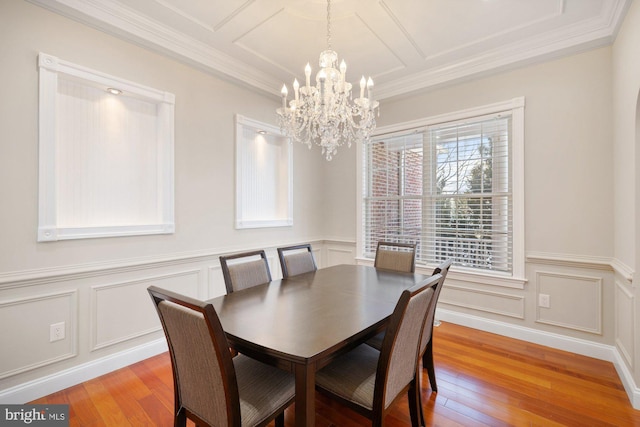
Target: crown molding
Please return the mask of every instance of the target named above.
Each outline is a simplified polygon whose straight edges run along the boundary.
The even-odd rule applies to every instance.
[[[538,36],[508,45],[451,63],[387,83],[380,84],[376,89],[376,96],[382,99],[405,94],[409,92],[438,87],[447,83],[507,70],[582,52],[611,44],[615,39],[625,14],[632,0],[616,0],[605,5],[598,17],[548,33],[542,33]]]
[[[145,47],[155,51],[159,51],[171,57],[187,63],[194,67],[269,93],[279,95],[276,90],[282,85],[280,81],[196,39],[185,35],[155,21],[151,20],[118,2],[113,0],[26,0],[46,9]]]
[[[605,3],[597,17],[549,33],[545,33],[470,57],[466,56],[442,66],[380,84],[376,87],[376,96],[381,99],[402,95],[419,90],[434,88],[445,84],[503,71],[568,55],[611,44],[615,38],[628,8],[633,0],[613,0]],[[281,81],[197,40],[147,18],[115,0],[27,0],[37,5],[153,50],[161,52],[197,68],[278,97]]]

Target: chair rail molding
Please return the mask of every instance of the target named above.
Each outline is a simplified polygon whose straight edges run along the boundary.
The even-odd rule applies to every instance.
[[[112,260],[81,264],[54,267],[50,268],[39,268],[12,272],[0,273],[0,290],[49,283],[62,282],[93,277],[151,269],[210,260],[217,260],[220,255],[262,249],[264,247],[236,247],[215,248],[208,250],[162,254],[151,256]],[[332,244],[343,245],[356,244],[345,240],[325,240],[321,238],[310,238],[293,241],[283,241],[265,248],[269,251],[281,246],[289,246],[303,242],[312,244],[315,251]]]
[[[616,258],[610,257],[589,256],[570,254],[547,253],[541,252],[528,252],[525,260],[529,263],[535,263],[545,265],[550,265],[597,270],[612,271],[618,274],[631,283],[633,282],[634,270]]]
[[[619,275],[631,284],[634,284],[634,278],[635,272],[632,268],[616,258],[612,258],[611,265],[615,273]]]

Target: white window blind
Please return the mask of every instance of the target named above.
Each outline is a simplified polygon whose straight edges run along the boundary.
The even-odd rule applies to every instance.
[[[365,145],[363,215],[363,249],[365,256],[372,256],[379,240],[417,243],[417,263],[437,264],[446,259],[453,259],[456,265],[480,270],[513,273],[513,214],[511,148],[512,119],[510,111],[492,114],[428,126],[406,133],[395,133],[374,138]]]

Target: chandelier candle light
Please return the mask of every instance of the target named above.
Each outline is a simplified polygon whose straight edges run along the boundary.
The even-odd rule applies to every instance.
[[[277,109],[278,118],[281,129],[288,136],[311,147],[313,141],[322,148],[322,154],[330,161],[337,152],[337,148],[345,143],[350,147],[352,143],[367,141],[376,125],[375,116],[379,103],[373,99],[373,81],[369,76],[368,80],[363,76],[360,82],[360,97],[352,99],[352,85],[346,81],[346,62],[342,60],[338,69],[338,54],[331,49],[331,27],[330,14],[331,0],[327,0],[327,49],[320,54],[319,61],[320,69],[316,75],[316,86],[311,86],[311,68],[308,62],[305,68],[305,85],[301,88],[296,78],[293,83],[293,99],[288,101],[288,91],[285,84],[282,88],[282,107]]]

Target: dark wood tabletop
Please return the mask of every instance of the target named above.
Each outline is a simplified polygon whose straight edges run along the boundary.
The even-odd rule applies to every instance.
[[[217,312],[230,343],[240,352],[291,371],[296,374],[296,426],[314,426],[315,406],[315,371],[323,366],[336,356],[354,347],[383,329],[402,291],[425,279],[424,275],[412,273],[401,273],[379,270],[369,266],[339,265],[280,280],[275,280],[268,284],[236,292],[210,300]]]

